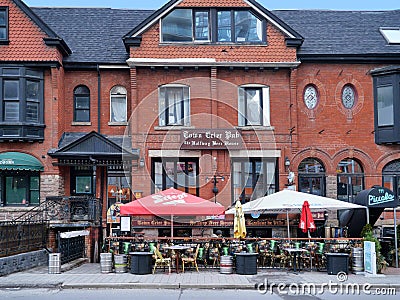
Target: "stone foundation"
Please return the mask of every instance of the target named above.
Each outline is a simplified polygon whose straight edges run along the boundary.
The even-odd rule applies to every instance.
[[[45,250],[39,250],[37,251],[29,252],[2,258],[0,258],[0,276],[2,276],[21,271],[48,264],[48,252]]]

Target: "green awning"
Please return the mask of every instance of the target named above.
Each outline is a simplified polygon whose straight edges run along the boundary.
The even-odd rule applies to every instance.
[[[4,153],[0,153],[0,170],[20,170],[41,171],[45,170],[43,166],[39,160],[32,156],[24,153],[14,152],[6,152]]]

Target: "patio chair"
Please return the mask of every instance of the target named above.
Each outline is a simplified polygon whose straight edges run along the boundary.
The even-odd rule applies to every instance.
[[[186,271],[185,270],[185,264],[189,264],[189,263],[196,268],[197,272],[199,272],[197,262],[197,258],[199,251],[200,245],[198,244],[196,248],[195,252],[193,256],[186,257],[182,257],[182,272]]]
[[[157,266],[163,266],[165,269],[165,266],[168,266],[169,272],[170,275],[171,271],[171,258],[167,258],[163,257],[161,253],[157,247],[155,247],[154,250],[155,261],[153,270],[153,274],[154,274]]]

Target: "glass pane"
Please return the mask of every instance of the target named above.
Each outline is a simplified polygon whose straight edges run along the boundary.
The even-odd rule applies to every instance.
[[[89,114],[89,110],[76,110],[75,113],[75,122],[88,122],[90,121]]]
[[[300,164],[298,170],[299,173],[324,173],[325,171],[324,166],[317,160],[313,158],[306,158],[308,159],[304,159]]]
[[[239,92],[238,107],[238,126],[244,126],[246,125],[245,116],[245,91],[243,88],[239,88]]]
[[[20,69],[18,68],[3,68],[3,74],[6,75],[19,75]]]
[[[162,163],[160,162],[155,162],[154,165],[154,177],[155,193],[156,193],[162,190]]]
[[[311,178],[299,176],[299,191],[305,193],[310,193],[311,191]]]
[[[183,101],[183,89],[181,88],[168,88],[166,91],[167,102],[168,108],[167,106],[168,117],[167,115],[168,121],[168,125],[182,125],[183,113],[182,107]]]
[[[395,184],[394,181],[395,177],[393,176],[384,176],[383,179],[383,185],[384,187],[389,189],[393,191],[395,190],[394,188]]]
[[[166,178],[166,184],[165,189],[176,186],[175,185],[175,168],[176,164],[173,162],[166,162],[165,166]]]
[[[26,178],[21,176],[9,176],[11,177],[6,177],[6,184],[5,188],[6,200],[7,204],[24,204],[26,203],[26,199],[27,193],[26,195],[28,185],[27,184]]]
[[[31,69],[26,69],[26,71],[25,72],[27,76],[41,78],[43,77],[43,73],[40,71],[35,70]]]
[[[30,179],[30,189],[33,190],[38,190],[39,188],[39,177],[35,176],[31,176]]]
[[[113,96],[111,99],[111,122],[126,122],[127,118],[126,103],[126,97],[119,97]]]
[[[254,190],[252,194],[252,200],[262,197],[266,194],[265,178],[266,172],[265,173],[266,164],[260,161],[256,161],[255,164],[255,172],[254,177],[255,183]]]
[[[159,93],[159,126],[165,126],[166,124],[166,88],[160,88]]]
[[[231,12],[229,11],[218,11],[217,15],[218,21],[217,20],[218,32],[218,36],[217,38],[219,42],[230,42],[232,41],[231,22]]]
[[[246,89],[246,106],[247,110],[246,114],[247,120],[247,125],[262,125],[261,118],[261,90],[259,89]]]
[[[363,173],[363,172],[362,168],[358,162],[352,159],[343,159],[338,165],[337,169],[337,173],[348,173],[352,174],[357,173]]]
[[[262,22],[259,20],[252,14],[248,11],[235,11],[235,38],[236,42],[261,42],[263,34],[262,33]]]
[[[232,180],[233,186],[233,190],[234,196],[233,194],[233,199],[234,203],[236,200],[242,200],[241,197],[244,186],[244,185],[242,182],[242,163],[240,162],[234,162],[233,165],[233,182]]]
[[[75,96],[75,108],[88,109],[89,109],[89,97],[83,96]]]
[[[77,176],[76,179],[76,189],[75,189],[77,194],[80,193],[85,193],[89,194],[92,193],[92,177],[90,176]]]
[[[7,121],[19,121],[19,102],[6,102],[4,108],[4,120]]]
[[[39,104],[34,102],[27,102],[26,113],[26,121],[31,122],[35,122],[35,123],[39,121]]]
[[[7,22],[6,17],[6,11],[3,9],[1,9],[0,12],[0,26],[6,26]]]
[[[209,13],[207,12],[195,12],[195,40],[209,40]]]
[[[186,173],[188,177],[188,193],[192,194],[193,195],[197,195],[197,166],[196,162],[188,162],[187,167]]]
[[[4,99],[7,100],[19,100],[19,81],[16,81],[4,80]]]
[[[34,100],[38,101],[39,99],[39,83],[34,81],[27,81],[26,85],[26,90],[27,100]]]
[[[6,28],[0,28],[0,39],[2,40],[6,39],[7,35],[6,37]]]
[[[378,87],[377,90],[377,108],[378,126],[389,126],[394,125],[394,117],[393,94],[393,87],[391,86],[386,86],[384,87]]]
[[[81,86],[77,87],[74,91],[75,96],[76,95],[80,95],[84,94],[88,95],[89,93],[89,89],[85,86]]]
[[[193,33],[192,24],[192,9],[176,9],[166,16],[162,21],[162,40],[165,42],[192,42],[192,31]]]
[[[39,191],[31,191],[30,194],[30,204],[33,205],[39,205],[40,200],[39,195]]]

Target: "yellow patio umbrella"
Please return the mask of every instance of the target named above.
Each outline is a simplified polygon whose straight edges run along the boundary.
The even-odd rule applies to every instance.
[[[246,230],[245,219],[244,214],[242,208],[241,202],[238,200],[235,205],[235,209],[234,226],[234,238],[245,238],[247,233]]]

